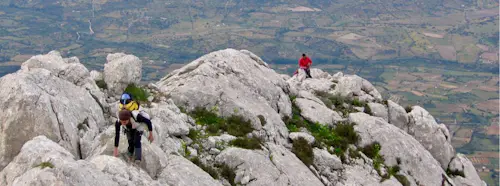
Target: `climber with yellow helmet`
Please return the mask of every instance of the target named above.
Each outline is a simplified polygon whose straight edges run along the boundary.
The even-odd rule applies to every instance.
[[[136,163],[140,163],[142,158],[141,139],[142,135],[144,132],[144,124],[146,124],[149,132],[148,139],[151,143],[154,140],[152,132],[152,124],[149,116],[142,108],[137,101],[133,100],[131,95],[128,93],[123,93],[120,99],[119,108],[117,115],[118,120],[115,123],[115,146],[113,154],[114,156],[118,156],[118,150],[120,130],[121,126],[125,127],[124,128],[124,133],[126,133],[128,141],[128,153],[129,161],[131,161],[135,151],[135,159]]]

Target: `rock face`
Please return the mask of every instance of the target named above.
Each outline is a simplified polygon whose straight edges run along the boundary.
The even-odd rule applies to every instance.
[[[410,131],[409,130],[409,121],[408,116],[405,109],[401,106],[390,100],[388,100],[388,113],[389,123],[392,124],[406,132]]]
[[[361,141],[360,146],[365,146],[377,141],[381,146],[380,154],[384,156],[386,164],[390,166],[397,165],[397,159],[400,159],[401,163],[399,166],[402,170],[400,172],[408,178],[412,185],[416,185],[417,182],[423,185],[440,185],[442,180],[442,175],[446,174],[439,163],[433,157],[419,142],[400,129],[392,125],[388,124],[385,120],[362,113],[353,113],[349,115],[349,120],[355,123],[354,129],[358,132],[361,137]]]
[[[75,160],[74,156],[64,148],[44,136],[38,136],[27,142],[23,146],[19,154],[0,173],[0,185],[43,185],[47,184],[50,185],[54,184],[67,185],[79,185],[90,186],[101,185],[118,186],[118,184],[102,172],[95,170],[94,165],[88,162]],[[53,165],[53,168],[48,167]]]
[[[209,174],[205,172],[194,164],[187,160],[178,156],[172,155],[168,157],[169,163],[167,167],[164,170],[159,176],[160,177],[159,182],[163,184],[173,185],[178,186],[189,186],[193,185],[206,186],[221,186],[221,184],[212,178]]]
[[[418,106],[413,106],[412,110],[409,114],[410,126],[408,133],[410,134],[418,141],[433,155],[435,159],[439,161],[443,169],[447,168],[449,163],[454,156],[455,155],[455,151],[451,144],[451,137],[448,130],[444,124],[440,124],[438,125],[433,116],[429,114],[426,110]]]
[[[453,177],[453,181],[458,185],[462,185],[464,186],[469,185],[486,186],[486,183],[480,179],[480,178],[472,163],[465,155],[461,154],[457,154],[452,160],[449,165],[449,170],[454,171],[458,171],[463,173],[465,177],[459,176]]]
[[[275,144],[267,143],[270,147],[270,152],[259,151],[255,151],[237,148],[229,148],[221,152],[216,158],[216,162],[223,164],[235,169],[236,175],[240,174],[243,177],[249,177],[250,181],[247,185],[251,186],[264,185],[323,185],[313,173],[292,153],[281,146],[273,145]]]
[[[449,132],[443,124],[438,125],[432,116],[423,108],[414,105],[409,113],[401,106],[389,100],[383,103],[380,95],[370,82],[358,76],[339,73],[332,75],[319,69],[310,69],[313,77],[305,79],[303,70],[293,77],[278,74],[256,55],[248,51],[228,49],[208,54],[173,72],[156,84],[150,84],[146,89],[153,94],[143,108],[149,115],[153,124],[154,143],[147,140],[148,131],[142,137],[142,162],[135,164],[127,161],[126,153],[128,145],[126,135],[120,130],[119,157],[113,157],[117,104],[116,97],[131,83],[138,84],[141,76],[141,62],[136,56],[121,54],[109,54],[103,76],[96,71],[89,72],[76,57],[64,58],[57,52],[35,56],[24,63],[19,71],[0,78],[0,103],[4,108],[0,120],[0,186],[27,185],[142,186],[177,185],[228,186],[232,182],[238,185],[284,185],[332,186],[373,185],[395,186],[404,185],[441,185],[444,178],[455,185],[486,185],[480,178],[469,160],[463,154],[456,154],[452,146]],[[245,135],[230,136],[225,128],[235,126],[220,126],[220,133],[215,136],[207,131],[208,125],[189,117],[183,110],[192,111],[196,106],[216,110],[220,116],[241,115],[251,121],[255,130]],[[367,102],[368,107],[353,107],[354,103],[344,102],[339,106],[338,100],[351,100],[355,98]],[[103,78],[108,85],[107,95],[100,90],[94,82]],[[355,123],[353,130],[361,137],[357,144],[348,125],[339,125],[340,120],[344,123]],[[375,156],[364,148],[376,142],[381,145]],[[324,126],[308,125],[304,120],[341,128],[329,129]],[[303,137],[308,143],[289,143]],[[335,94],[349,97],[345,99],[338,99]],[[284,117],[291,117],[285,126]],[[454,173],[448,175],[444,171],[448,169]],[[369,107],[372,116],[365,113]]]
[[[103,108],[99,98],[95,95],[99,93],[94,81],[90,77],[88,71],[78,62],[69,64],[56,52],[52,52],[46,55],[35,56],[23,64],[21,70],[15,73],[6,75],[0,79],[0,102],[3,106],[3,112],[0,116],[0,171],[17,154],[25,142],[38,135],[45,135],[65,147],[75,156],[84,158],[89,155],[90,148],[89,143],[99,132],[104,126]]]
[[[129,84],[139,84],[142,76],[142,61],[137,57],[132,55],[128,55],[123,53],[116,53],[114,54],[109,54],[107,57],[107,62],[104,66],[104,74],[103,72],[104,80],[108,86],[109,94],[112,95],[120,95],[125,89]]]
[[[262,137],[269,141],[273,141],[279,144],[285,142],[288,132],[281,118],[291,114],[291,107],[289,97],[285,92],[287,91],[287,83],[276,73],[271,69],[259,58],[253,54],[247,51],[239,51],[231,49],[227,49],[208,54],[171,73],[157,84],[162,91],[173,99],[176,105],[183,106],[190,110],[198,106],[210,109],[215,106],[222,116],[228,116],[236,112],[251,120],[256,130],[261,131]],[[267,124],[265,125],[261,124],[258,115],[264,116]]]

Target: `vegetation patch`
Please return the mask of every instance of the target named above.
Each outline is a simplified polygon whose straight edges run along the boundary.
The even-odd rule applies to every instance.
[[[369,115],[373,115],[372,111],[368,104],[367,103],[364,107],[364,113],[368,114]]]
[[[207,127],[206,131],[211,135],[216,136],[220,135],[222,131],[226,131],[228,134],[239,137],[245,136],[248,133],[252,132],[254,129],[252,126],[251,121],[246,119],[242,116],[238,115],[233,115],[227,118],[219,117],[214,110],[210,111],[205,108],[201,107],[196,107],[193,111],[188,114],[195,119],[197,124],[202,125]]]
[[[364,107],[366,104],[366,102],[358,100],[357,98],[353,99],[348,97],[342,96],[339,94],[333,95],[327,92],[321,91],[316,91],[315,94],[328,108],[332,108],[332,106],[335,106],[335,111],[337,111],[341,112],[345,115],[349,114],[350,113],[358,112],[357,110],[353,108],[353,106]],[[345,107],[344,103],[348,103],[349,105],[350,106]]]
[[[199,167],[210,175],[215,179],[218,179],[219,177],[219,173],[218,175],[217,170],[211,167],[204,164],[200,161],[198,157],[194,157],[190,159],[190,161]]]
[[[258,149],[262,149],[261,145],[262,143],[260,139],[256,137],[249,138],[247,137],[238,137],[238,138],[230,142],[229,144],[235,146],[247,149],[254,149],[252,150]]]
[[[96,84],[99,88],[103,89],[107,89],[108,88],[107,83],[103,80],[98,80],[94,82],[96,83]]]
[[[304,128],[311,132],[311,133],[315,138],[315,142],[314,146],[321,148],[330,147],[334,147],[334,151],[329,153],[335,154],[342,157],[344,153],[348,148],[349,144],[353,144],[355,145],[359,142],[360,138],[353,128],[354,123],[344,122],[339,122],[333,127],[328,126],[317,123],[313,123],[308,121],[300,116],[300,109],[294,104],[292,104],[292,118],[284,116],[283,120],[288,128],[291,132],[295,132],[299,131],[299,128]]]
[[[125,90],[125,92],[130,94],[133,96],[134,100],[145,102],[149,101],[147,100],[150,95],[151,94],[144,89],[134,84],[129,84]]]
[[[378,142],[374,142],[374,143],[368,145],[362,148],[361,149],[361,150],[365,155],[373,160],[373,165],[375,169],[378,173],[380,175],[382,175],[380,169],[384,162],[384,159],[380,154],[381,147],[379,143]]]
[[[293,141],[293,143],[292,152],[308,167],[313,164],[314,158],[313,150],[311,146],[305,138],[299,137],[298,139]]]
[[[412,110],[412,106],[406,106],[405,109],[407,113],[410,113]]]
[[[236,176],[235,169],[232,168],[225,164],[221,164],[223,165],[216,165],[221,171],[221,176],[227,180],[232,186],[234,186],[236,185],[234,181],[234,180]]]
[[[39,164],[34,167],[40,167],[41,169],[48,168],[54,168],[55,166],[50,162],[43,162]]]

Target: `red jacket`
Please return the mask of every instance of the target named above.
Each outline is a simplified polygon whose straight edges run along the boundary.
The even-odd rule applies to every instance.
[[[312,60],[308,57],[306,55],[306,58],[300,58],[299,63],[299,67],[302,68],[310,68],[308,67],[312,64]]]

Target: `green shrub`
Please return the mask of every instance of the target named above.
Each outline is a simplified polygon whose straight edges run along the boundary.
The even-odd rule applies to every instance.
[[[361,150],[365,155],[373,160],[373,165],[376,171],[381,175],[381,168],[384,163],[384,159],[379,153],[381,148],[380,144],[378,142],[374,142],[374,143],[368,145],[362,148]]]
[[[299,138],[293,141],[293,143],[292,152],[308,167],[313,164],[314,158],[313,150],[312,149],[311,145],[309,145],[308,141],[301,137],[299,137]]]
[[[358,100],[360,99],[354,98],[356,99],[353,99],[351,103],[352,103],[353,106],[360,107],[364,107],[368,104],[366,102],[362,101]]]
[[[40,167],[41,169],[48,168],[54,168],[55,166],[50,162],[43,162],[39,164],[34,167]]]
[[[132,95],[134,99],[135,100],[143,102],[149,101],[147,99],[149,96],[149,92],[148,92],[140,87],[139,87],[134,84],[130,84],[124,91]]]
[[[107,86],[107,83],[103,80],[99,80],[94,82],[96,83],[96,85],[100,88],[105,89],[109,88]]]
[[[244,137],[240,137],[230,142],[229,144],[235,146],[247,149],[262,149],[261,144],[261,140],[255,137],[250,138]]]
[[[412,107],[410,106],[406,106],[405,109],[407,113],[410,113],[412,111]]]
[[[403,175],[399,174],[394,175],[394,177],[404,186],[410,186],[411,184],[407,178]],[[421,184],[416,184],[419,185]]]
[[[449,169],[447,169],[446,172],[448,176],[454,176],[452,177],[458,176],[465,177],[465,175],[463,171],[453,170],[453,171]]]
[[[364,107],[364,113],[368,114],[369,115],[373,115],[373,114],[371,109],[368,105],[367,103]]]
[[[247,120],[244,119],[244,117],[237,115],[233,115],[228,118],[227,119],[225,125],[221,126],[223,130],[228,132],[230,135],[237,136],[244,136],[248,133],[252,132],[254,129],[252,126],[251,122],[249,119]]]
[[[191,162],[199,167],[210,175],[215,179],[218,179],[219,177],[219,176],[216,170],[213,168],[209,166],[204,165],[199,159],[198,157],[194,157],[190,159]]]
[[[199,139],[200,135],[201,135],[199,130],[191,129],[189,130],[189,134],[187,135],[191,140],[196,141]]]
[[[252,126],[251,121],[244,119],[244,117],[237,115],[233,115],[227,118],[223,118],[218,116],[215,112],[208,110],[202,107],[197,107],[192,111],[188,114],[195,119],[197,124],[203,125],[207,127],[206,131],[211,135],[219,135],[221,131],[226,131],[230,134],[234,136],[244,136],[248,133],[252,132],[254,129]]]
[[[235,169],[232,168],[225,164],[221,165],[218,165],[218,166],[221,170],[221,176],[227,180],[232,186],[234,186],[236,185],[234,181],[234,180],[236,176]]]

